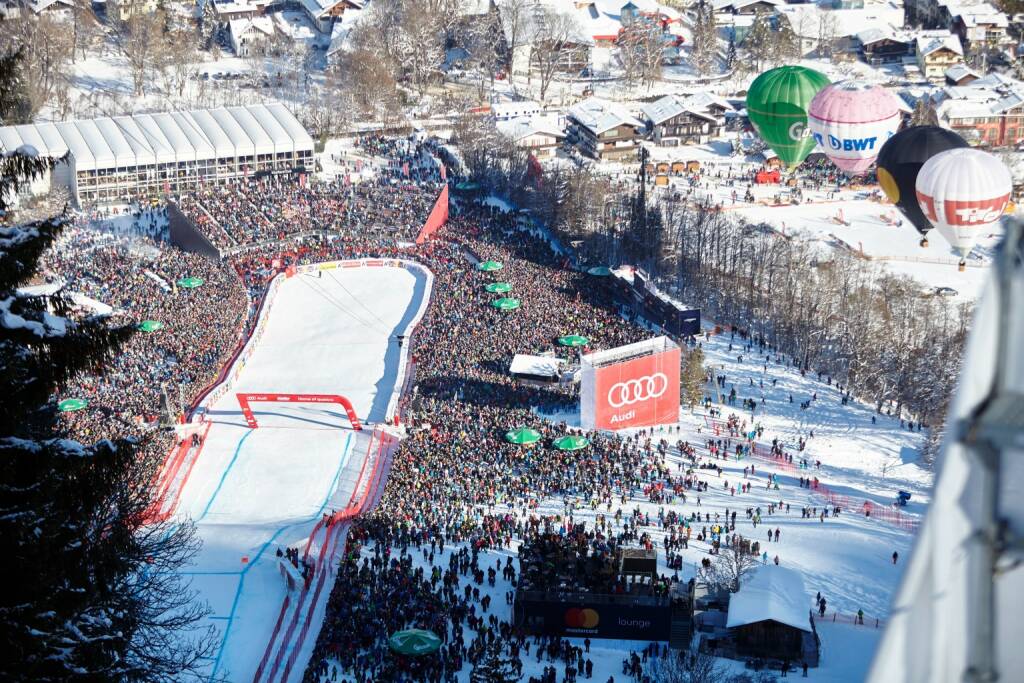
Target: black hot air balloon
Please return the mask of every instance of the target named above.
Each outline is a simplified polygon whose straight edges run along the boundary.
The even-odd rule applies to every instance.
[[[951,149],[968,147],[968,143],[956,133],[938,126],[913,126],[896,133],[884,143],[877,158],[877,176],[881,187],[888,198],[915,227],[922,236],[921,245],[926,246],[928,241],[923,237],[933,226],[920,209],[916,196],[915,185],[918,174],[924,163],[937,154]]]

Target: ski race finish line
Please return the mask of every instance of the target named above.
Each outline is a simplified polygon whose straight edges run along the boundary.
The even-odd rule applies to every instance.
[[[313,394],[253,393],[239,393],[237,398],[248,426],[253,429],[257,428],[258,424],[249,404],[256,402],[318,403],[336,403],[341,405],[345,410],[353,429],[358,430],[362,429],[361,425],[349,400],[343,396],[328,394]]]

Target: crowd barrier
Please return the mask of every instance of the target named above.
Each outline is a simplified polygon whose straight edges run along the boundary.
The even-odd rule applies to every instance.
[[[352,520],[372,509],[379,500],[379,493],[395,439],[382,430],[373,430],[353,492],[345,508],[317,522],[305,545],[302,557],[304,563],[308,562],[311,552],[316,555],[312,571],[294,603],[286,596],[269,642],[254,676],[254,683],[261,681],[270,664],[265,681],[274,681],[281,670],[280,681],[287,681],[308,635],[315,609],[337,553],[338,544],[345,536]],[[283,622],[291,611],[291,615],[279,646],[277,642]],[[317,553],[314,542],[323,531],[323,540]]]

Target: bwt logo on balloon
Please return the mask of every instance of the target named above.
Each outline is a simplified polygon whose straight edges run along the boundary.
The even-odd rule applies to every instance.
[[[824,136],[819,133],[813,133],[813,137],[819,145],[833,150],[852,151],[863,151],[874,150],[878,140],[878,136],[867,138],[840,139],[829,134],[826,141]]]
[[[668,377],[663,373],[659,372],[654,374],[635,379],[628,380],[614,384],[608,392],[608,402],[612,407],[617,408],[662,396],[668,388]]]

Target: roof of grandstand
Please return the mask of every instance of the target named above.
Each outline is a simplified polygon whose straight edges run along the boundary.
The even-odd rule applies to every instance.
[[[55,123],[45,123],[0,127],[0,151],[12,151],[28,144],[43,156],[60,158],[70,151],[77,170],[130,167],[160,163],[267,154],[313,148],[312,138],[291,112],[279,102],[216,109],[134,115]]]

